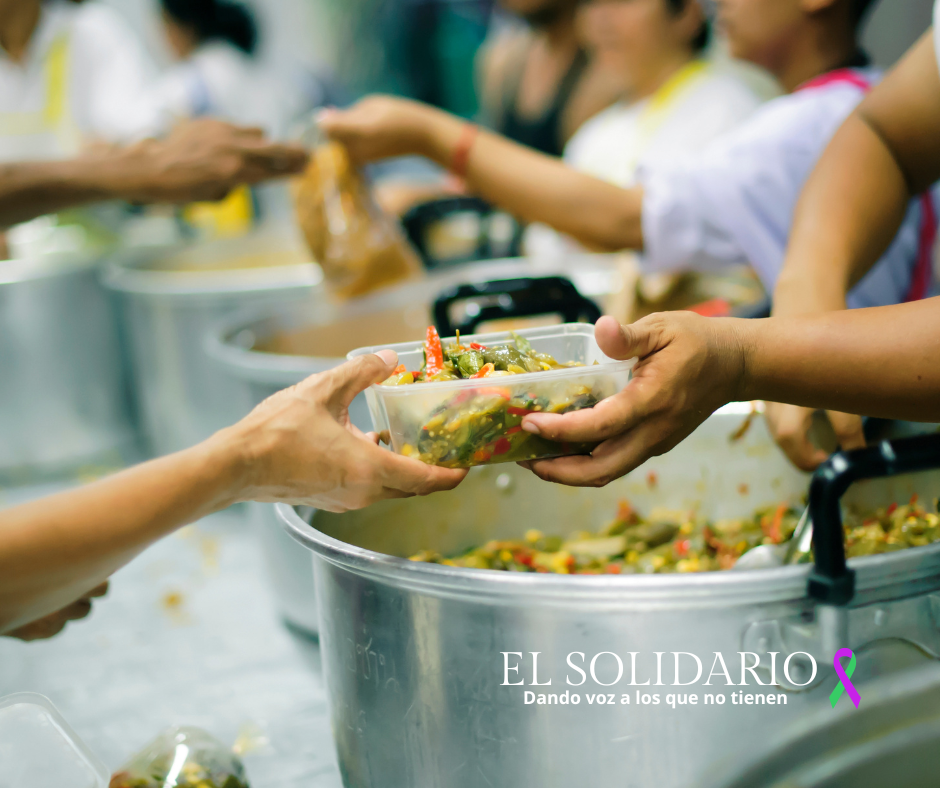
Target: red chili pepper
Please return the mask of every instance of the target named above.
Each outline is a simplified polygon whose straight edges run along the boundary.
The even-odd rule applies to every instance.
[[[517,425],[508,429],[507,429],[505,434],[508,436],[522,431],[521,425]]]
[[[426,371],[428,378],[438,374],[443,370],[443,351],[441,341],[438,332],[434,326],[429,326],[427,330],[425,345]]]
[[[917,505],[919,498],[918,494],[914,493],[911,497],[911,498],[909,502],[909,506],[913,508]]]
[[[604,572],[608,574],[621,574],[621,567],[616,564],[609,564],[605,567]]]
[[[474,390],[476,395],[494,395],[499,396],[508,401],[511,399],[511,392],[509,389],[496,387],[486,387]]]
[[[766,533],[773,543],[778,544],[783,541],[783,536],[781,530],[782,521],[785,514],[789,507],[785,504],[780,504],[775,511],[773,519]]]
[[[495,365],[491,363],[486,363],[478,372],[471,376],[470,375],[471,379],[477,379],[486,377],[491,372],[495,371]]]
[[[487,348],[486,346],[475,342],[471,342],[470,344],[470,348],[476,350],[486,350]]]
[[[476,451],[473,455],[472,459],[476,462],[486,462],[491,459],[492,455],[491,453],[484,449],[481,449]]]
[[[690,548],[690,539],[685,539],[674,543],[674,553],[679,558],[683,558],[688,555]]]
[[[501,437],[493,444],[493,455],[501,455],[507,453],[511,448],[511,442],[505,437]]]
[[[511,415],[524,416],[536,412],[536,411],[525,408],[514,406],[509,406],[506,410],[507,413]]]
[[[532,555],[521,551],[517,551],[513,556],[515,562],[523,565],[531,567],[533,562]]]
[[[898,503],[891,503],[893,504],[889,505],[886,511],[886,516],[890,516],[891,515],[895,512],[898,507]]]
[[[400,364],[393,370],[392,375],[398,375],[403,373],[407,370],[404,364]]]

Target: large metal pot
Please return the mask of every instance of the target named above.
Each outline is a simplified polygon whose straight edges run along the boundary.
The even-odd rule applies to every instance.
[[[940,604],[940,545],[855,560],[856,592],[851,609],[816,604],[807,594],[810,566],[699,575],[580,577],[503,573],[415,563],[402,558],[426,547],[451,554],[493,538],[519,537],[528,527],[559,534],[596,529],[610,519],[622,497],[641,509],[695,507],[711,518],[745,515],[758,505],[786,501],[797,505],[806,489],[806,478],[787,465],[758,420],[741,440],[729,440],[743,417],[731,409],[715,415],[671,453],[650,462],[639,472],[601,490],[550,487],[516,465],[476,469],[455,492],[418,500],[391,501],[348,515],[314,514],[311,525],[295,510],[279,504],[278,513],[290,533],[313,551],[320,616],[320,640],[341,769],[348,786],[619,785],[667,788],[697,784],[705,771],[732,763],[757,750],[791,722],[826,703],[834,684],[831,643],[839,637],[858,654],[855,684],[940,655],[940,636],[932,606]],[[720,651],[737,685],[743,675],[738,652],[750,652],[761,661],[757,675],[770,684],[771,654],[776,653],[775,703],[772,709],[733,703],[731,691],[762,692],[747,673],[749,688],[726,687],[720,670],[710,686],[674,686],[672,651],[699,655],[706,675]],[[935,494],[939,477],[934,473],[859,485],[850,496],[858,504],[908,499],[912,493]],[[579,693],[581,704],[526,705],[524,693],[563,693]],[[668,695],[695,693],[700,703],[671,708]],[[582,680],[567,659],[586,672],[597,654],[597,678]],[[614,705],[589,703],[586,696],[614,692]],[[656,686],[656,652],[664,653],[663,686]],[[705,693],[727,696],[725,705],[706,705]],[[682,682],[692,678],[691,657],[683,657]],[[659,693],[660,705],[644,705],[642,696]],[[625,672],[618,684],[614,653],[621,658]]]
[[[371,296],[342,304],[307,300],[275,310],[265,308],[252,318],[240,315],[222,322],[207,337],[206,352],[229,377],[226,389],[236,401],[257,404],[275,392],[343,362],[348,352],[359,346],[406,341],[423,337],[428,324],[434,322],[433,309],[438,295],[461,285],[507,279],[568,274],[582,293],[603,300],[619,293],[623,280],[613,258],[588,254],[575,260],[573,266],[540,265],[524,259],[497,260],[450,268],[421,280],[381,291]],[[278,523],[273,506],[253,503],[249,512],[258,529],[279,607],[288,622],[314,635],[318,629],[311,555],[286,534]],[[366,432],[373,428],[364,395],[355,398],[350,410],[351,422]],[[479,300],[485,309],[492,296],[484,294]]]
[[[264,306],[279,308],[312,297],[323,275],[297,239],[290,235],[263,234],[187,246],[142,248],[123,253],[110,263],[104,278],[105,285],[121,294],[123,322],[131,352],[136,395],[144,434],[154,454],[164,454],[193,445],[247,413],[253,403],[205,356],[204,339],[213,325],[240,310]]]
[[[115,316],[109,296],[98,283],[96,258],[74,254],[47,254],[40,257],[0,261],[0,476],[11,481],[24,481],[39,475],[61,474],[87,463],[122,464],[122,453],[133,439],[128,411]]]
[[[932,665],[880,680],[867,689],[858,710],[849,706],[836,713],[828,708],[801,721],[782,740],[767,744],[769,753],[755,760],[731,779],[721,778],[713,783],[714,788],[882,788],[893,785],[908,788],[933,788],[937,785],[940,762],[940,666]]]

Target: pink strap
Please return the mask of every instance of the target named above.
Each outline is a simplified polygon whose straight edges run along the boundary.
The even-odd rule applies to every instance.
[[[917,256],[908,293],[905,298],[906,302],[920,300],[926,297],[929,291],[933,276],[933,251],[937,236],[938,223],[937,214],[932,194],[928,191],[920,196],[921,216]],[[851,84],[867,94],[873,85],[853,68],[843,68],[826,73],[808,81],[796,89],[799,91],[820,88],[835,84]]]
[[[917,258],[914,268],[910,288],[905,298],[906,302],[921,300],[927,296],[932,281],[933,269],[933,252],[937,234],[937,217],[933,197],[929,190],[920,196],[921,217]]]
[[[854,69],[848,68],[843,68],[825,73],[802,84],[795,90],[798,91],[820,88],[834,84],[847,84],[855,86],[864,92],[868,92],[872,88],[872,84]]]

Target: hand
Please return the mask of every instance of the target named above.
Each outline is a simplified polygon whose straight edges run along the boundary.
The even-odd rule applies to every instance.
[[[356,162],[361,163],[395,156],[427,153],[432,128],[444,115],[437,110],[415,101],[387,96],[377,95],[366,97],[347,110],[329,109],[322,111],[317,119],[318,124],[330,138],[342,143]]]
[[[601,441],[590,456],[575,456],[523,463],[544,480],[576,486],[602,486],[628,473],[651,457],[667,452],[685,438],[717,408],[736,399],[744,378],[745,351],[734,320],[701,317],[690,312],[656,313],[625,327],[609,316],[599,319],[594,332],[600,349],[613,359],[639,358],[630,383],[622,392],[598,403],[594,408],[564,414],[535,414],[524,417],[522,428],[556,441],[581,442]]]
[[[92,599],[104,596],[108,590],[108,582],[104,582],[67,607],[23,626],[6,634],[6,636],[15,638],[25,641],[30,641],[50,638],[60,633],[69,621],[84,619],[90,614],[92,607]]]
[[[139,202],[181,202],[222,199],[235,186],[254,183],[299,172],[305,165],[308,156],[302,147],[274,143],[265,139],[261,130],[239,127],[213,119],[202,119],[181,124],[164,140],[148,139],[126,148],[120,158],[123,191],[126,199]]]
[[[355,396],[370,385],[388,377],[397,363],[397,355],[391,350],[358,358],[327,372],[315,375],[267,399],[239,424],[218,434],[217,438],[229,442],[223,451],[230,451],[233,443],[244,456],[245,477],[241,482],[240,499],[307,505],[334,512],[358,509],[383,499],[411,497],[454,488],[462,481],[467,471],[439,468],[397,455],[378,446],[378,435],[364,434],[350,423],[348,408]]]
[[[769,429],[774,439],[793,464],[801,470],[809,472],[814,470],[829,457],[828,453],[814,445],[810,439],[809,433],[815,411],[813,409],[785,404],[766,402],[765,407],[765,418]],[[848,450],[865,447],[865,441],[861,416],[833,411],[825,411],[841,449]]]

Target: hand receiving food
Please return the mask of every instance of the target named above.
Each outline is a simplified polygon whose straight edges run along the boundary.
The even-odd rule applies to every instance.
[[[810,439],[809,433],[815,411],[813,409],[778,403],[767,402],[765,406],[765,418],[769,429],[774,439],[793,464],[800,469],[809,472],[814,470],[829,457],[828,453],[814,445]],[[832,411],[826,411],[826,415],[834,431],[840,448],[844,450],[863,448],[865,444],[862,421],[860,416]]]
[[[239,481],[239,499],[309,505],[336,513],[361,508],[382,499],[410,497],[455,488],[466,475],[466,471],[439,468],[397,455],[378,446],[378,437],[373,433],[365,435],[349,422],[348,408],[355,396],[370,385],[387,378],[398,362],[393,350],[358,358],[332,370],[312,377],[267,399],[240,423],[218,434],[216,439],[235,442],[245,458],[245,478]]]
[[[128,199],[144,202],[179,202],[222,199],[234,186],[254,183],[299,172],[306,164],[307,154],[301,146],[274,143],[266,139],[260,129],[244,128],[212,119],[202,119],[182,123],[164,140],[147,139],[129,147],[122,154],[124,175],[130,182],[121,189]]]
[[[449,119],[447,115],[423,104],[410,100],[380,95],[366,97],[347,110],[328,109],[323,111],[317,119],[318,124],[331,138],[345,145],[353,159],[360,163],[401,155],[429,153],[428,148],[432,140],[432,128]]]
[[[608,316],[598,321],[595,332],[599,348],[613,359],[639,358],[629,385],[617,394],[588,409],[562,415],[540,414],[525,416],[523,429],[556,441],[579,442],[601,442],[590,456],[574,456],[524,463],[542,479],[575,486],[602,486],[620,477],[649,459],[671,449],[687,436],[717,408],[739,398],[737,393],[744,374],[744,350],[735,328],[735,321],[703,317],[687,312],[653,314],[627,327]]]
[[[26,641],[31,641],[50,638],[62,631],[68,622],[85,618],[90,614],[92,607],[92,599],[104,596],[108,590],[108,582],[104,582],[73,603],[60,610],[5,634],[6,636]]]

